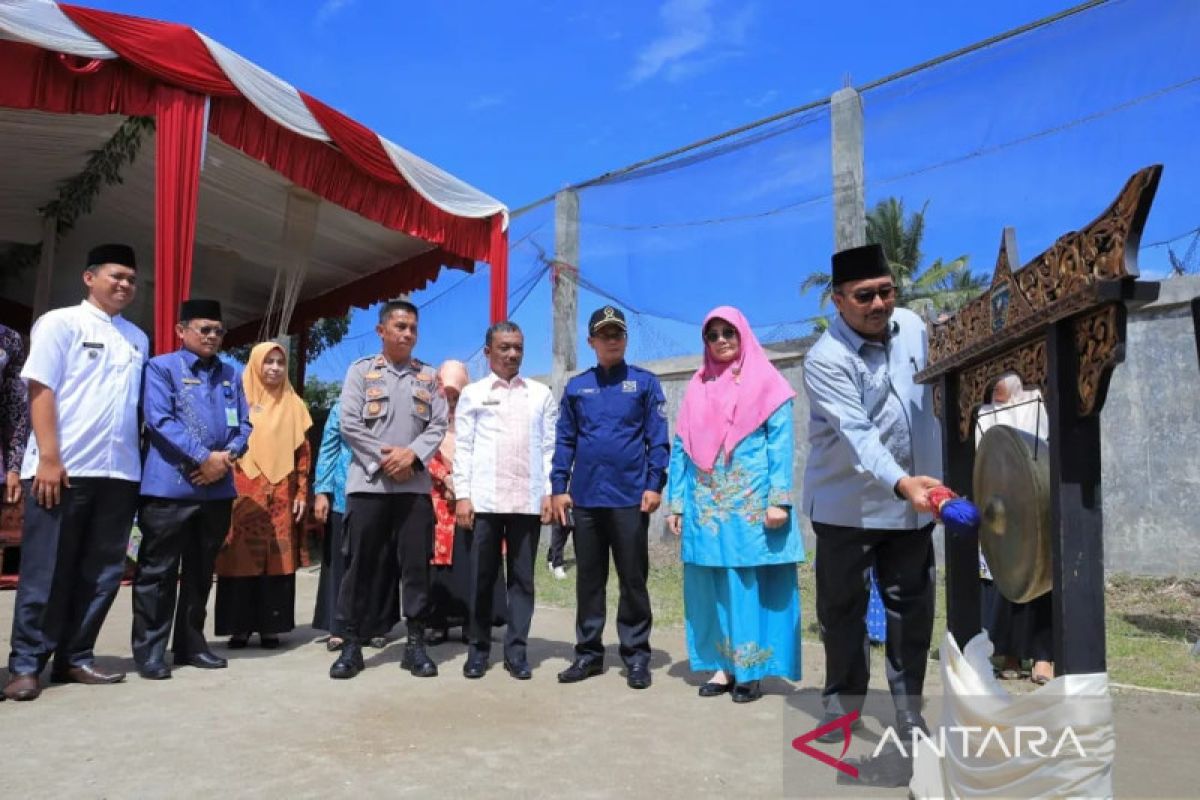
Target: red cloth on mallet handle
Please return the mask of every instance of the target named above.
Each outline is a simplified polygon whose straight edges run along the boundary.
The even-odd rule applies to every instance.
[[[941,513],[944,505],[959,496],[945,485],[940,485],[928,491],[928,498],[933,508],[933,515],[938,522],[942,521]]]

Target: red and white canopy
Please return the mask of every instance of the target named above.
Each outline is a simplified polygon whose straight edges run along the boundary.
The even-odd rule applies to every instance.
[[[189,27],[40,0],[0,1],[0,112],[0,240],[35,243],[43,236],[36,214],[54,188],[127,116],[155,116],[155,159],[136,159],[122,185],[105,191],[86,223],[58,247],[62,264],[88,246],[84,233],[111,239],[152,235],[155,257],[156,334],[165,334],[161,305],[167,302],[166,318],[174,317],[174,304],[191,290],[191,254],[195,241],[197,290],[234,291],[235,321],[250,322],[280,262],[296,252],[295,219],[311,218],[307,272],[294,317],[302,322],[423,286],[444,265],[466,267],[478,259],[493,264],[492,318],[504,317],[507,250],[507,210],[502,203],[375,133]],[[296,216],[289,209],[306,197],[322,207]],[[248,276],[246,266],[261,266],[258,283]],[[153,208],[142,198],[151,190]]]

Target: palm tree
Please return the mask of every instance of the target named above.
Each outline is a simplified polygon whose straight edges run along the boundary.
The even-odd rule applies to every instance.
[[[923,255],[921,248],[928,202],[919,211],[906,214],[903,200],[888,196],[866,214],[866,242],[880,244],[892,270],[898,290],[898,304],[911,309],[928,318],[937,313],[955,310],[980,293],[986,285],[986,279],[971,272],[968,267],[969,256],[963,255],[948,262],[940,258],[921,270]],[[827,273],[812,273],[800,285],[801,294],[820,288],[819,308],[825,310],[832,294],[831,276]],[[821,332],[828,324],[820,319],[814,326],[814,332]]]

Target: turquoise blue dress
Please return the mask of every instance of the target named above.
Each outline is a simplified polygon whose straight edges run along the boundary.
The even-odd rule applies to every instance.
[[[667,497],[670,513],[682,514],[682,551],[686,631],[691,669],[699,672],[725,670],[740,684],[773,675],[795,681],[801,678],[801,632],[797,564],[806,558],[795,512],[781,528],[765,528],[766,507],[774,504],[792,512],[794,433],[792,402],[787,401],[767,421],[734,448],[731,460],[720,454],[711,474],[699,470],[683,448],[682,440],[676,435],[670,464]]]

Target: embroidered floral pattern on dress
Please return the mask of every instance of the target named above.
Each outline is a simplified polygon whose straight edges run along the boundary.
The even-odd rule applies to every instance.
[[[745,468],[739,465],[726,470],[720,465],[725,461],[723,452],[718,458],[718,467],[711,472],[697,471],[696,486],[697,526],[714,536],[719,535],[721,523],[736,516],[752,526],[762,524],[765,519],[766,499],[754,489],[752,477]]]
[[[723,656],[731,661],[736,668],[748,669],[762,665],[771,659],[774,654],[774,649],[770,647],[765,648],[752,641],[734,647],[728,638],[717,645],[718,652]]]
[[[786,507],[793,506],[792,493],[789,489],[776,487],[772,487],[769,491],[767,501],[769,506]]]

